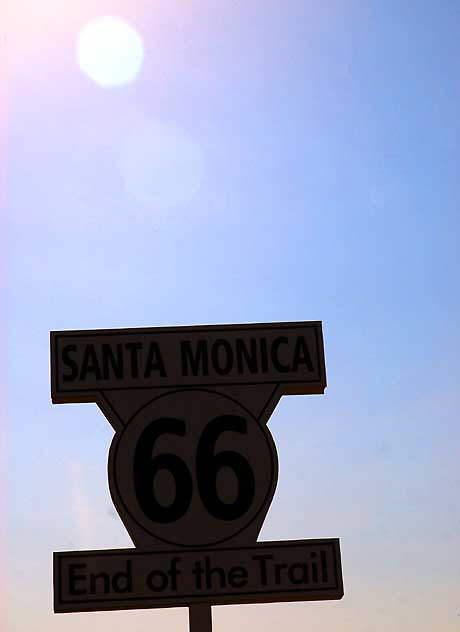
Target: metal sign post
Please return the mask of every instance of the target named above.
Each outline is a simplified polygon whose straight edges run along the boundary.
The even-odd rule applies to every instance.
[[[274,493],[278,474],[277,452],[267,423],[282,394],[323,394],[326,382],[321,322],[300,322],[242,325],[51,332],[51,386],[53,403],[96,402],[115,430],[109,454],[108,471],[110,492],[115,506],[134,543],[135,549],[54,553],[54,612],[70,612],[179,606],[189,606],[190,632],[211,632],[211,605],[342,598],[343,593],[339,543],[336,539],[277,542],[256,542]]]
[[[212,617],[211,606],[206,604],[200,604],[202,605],[189,606],[189,628],[190,632],[212,632]]]

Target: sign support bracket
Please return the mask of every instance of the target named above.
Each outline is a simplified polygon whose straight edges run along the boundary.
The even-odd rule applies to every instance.
[[[198,605],[189,606],[189,632],[212,632],[212,617],[211,606],[207,604],[196,604]]]

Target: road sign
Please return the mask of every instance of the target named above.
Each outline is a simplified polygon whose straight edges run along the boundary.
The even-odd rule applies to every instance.
[[[69,402],[94,401],[101,391],[117,392],[145,388],[176,388],[206,386],[280,385],[284,394],[295,393],[323,393],[326,385],[321,322],[316,322],[292,323],[131,329],[51,332],[52,398],[54,403]]]
[[[158,553],[133,549],[56,553],[54,559],[55,607],[55,612],[73,612],[179,606],[202,602],[212,605],[332,599],[340,599],[343,594],[338,539],[327,539],[256,543],[252,546],[185,550],[174,549]]]
[[[304,599],[341,598],[342,588],[338,541],[303,541],[292,543],[257,543],[257,538],[275,491],[278,473],[277,451],[267,423],[282,394],[322,394],[326,384],[321,322],[300,322],[242,325],[51,332],[51,387],[53,403],[95,401],[115,429],[108,462],[109,484],[113,502],[138,550],[55,554],[55,612],[72,611],[67,608],[91,610],[174,605],[190,605],[190,623],[208,621],[204,629],[210,629],[210,618],[201,604],[211,604]],[[252,555],[262,546],[267,546],[287,569],[300,564],[327,570],[327,580],[322,588],[312,580],[313,570],[308,571],[310,579],[294,590],[297,575],[281,574],[279,583],[262,590]],[[247,583],[238,591],[219,588],[206,590],[193,583],[193,563],[205,569],[208,561],[222,569],[228,583],[234,566],[246,569]],[[152,566],[167,575],[166,567],[176,558],[182,559],[180,582],[172,593],[150,590],[145,571]],[[102,599],[100,594],[70,595],[72,586],[103,585],[122,582],[123,572],[129,574],[131,590]],[[316,556],[324,562],[308,561],[307,550]],[[116,570],[122,560],[128,570]],[[102,580],[95,580],[99,570]]]

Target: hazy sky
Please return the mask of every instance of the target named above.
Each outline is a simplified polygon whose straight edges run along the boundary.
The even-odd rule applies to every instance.
[[[459,378],[460,4],[452,0],[407,2],[394,1],[220,0],[10,0],[0,20],[2,83],[8,95],[2,135],[7,140],[5,201],[7,222],[6,415],[7,441],[6,632],[149,630],[186,632],[187,609],[58,615],[52,614],[52,550],[126,547],[132,544],[109,498],[106,467],[112,428],[94,404],[51,406],[49,378],[49,330],[294,320],[323,320],[328,383],[325,396],[284,397],[270,421],[280,460],[278,490],[259,539],[341,537],[345,597],[338,602],[214,607],[215,632],[321,630],[325,632],[459,632],[460,624]],[[82,53],[81,28],[98,16],[118,16],[135,30],[120,46],[90,44]],[[102,86],[82,71],[78,61],[110,83],[137,69],[136,79],[122,85]],[[101,68],[99,62],[109,49],[115,61]]]

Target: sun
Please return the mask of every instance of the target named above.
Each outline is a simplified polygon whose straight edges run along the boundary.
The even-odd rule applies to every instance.
[[[93,19],[84,26],[79,33],[77,47],[77,60],[81,71],[101,87],[110,87],[124,85],[134,80],[137,76],[141,68],[144,56],[142,39],[134,28],[120,18],[113,16],[106,16]]]

